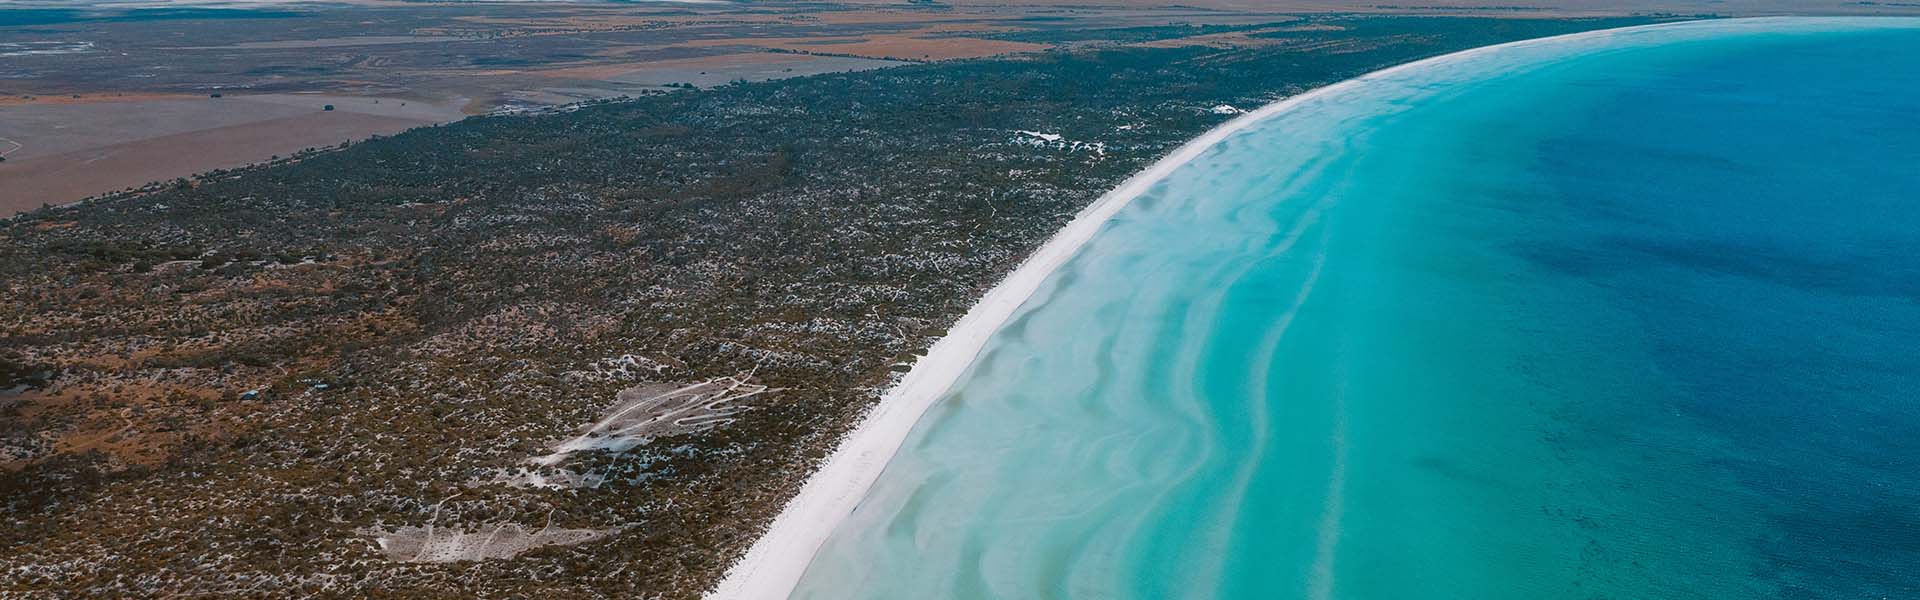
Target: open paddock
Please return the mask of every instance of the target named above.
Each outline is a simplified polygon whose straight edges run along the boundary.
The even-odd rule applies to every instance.
[[[537,74],[549,77],[575,79],[588,79],[629,87],[656,88],[678,83],[687,83],[704,88],[740,80],[760,81],[837,72],[857,71],[901,65],[905,62],[852,57],[826,56],[769,52],[747,52],[695,58],[655,61],[635,64],[603,65],[543,71]]]
[[[115,102],[20,104],[0,108],[0,152],[12,147],[0,165],[0,215],[9,215],[49,204],[63,204],[100,194],[216,169],[233,168],[312,147],[322,147],[461,118],[464,99],[435,102],[398,98],[362,98],[324,95],[278,94],[247,97],[139,99]]]
[[[1045,44],[968,37],[923,35],[909,33],[862,36],[732,39],[699,40],[687,45],[705,47],[750,44],[754,46],[797,52],[853,56],[894,60],[943,60],[988,57],[1015,53],[1043,51],[1051,47]]]

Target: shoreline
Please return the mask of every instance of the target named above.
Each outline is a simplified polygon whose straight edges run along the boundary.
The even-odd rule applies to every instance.
[[[822,545],[859,504],[922,417],[970,367],[992,336],[1026,303],[1054,271],[1076,255],[1112,217],[1163,178],[1249,126],[1314,101],[1332,97],[1381,78],[1519,47],[1605,37],[1702,21],[1681,21],[1597,30],[1490,45],[1422,59],[1374,71],[1273,102],[1214,127],[1130,177],[1086,207],[994,286],[914,363],[910,371],[863,418],[787,504],[745,555],[730,567],[725,578],[704,597],[708,600],[755,600],[789,597]]]

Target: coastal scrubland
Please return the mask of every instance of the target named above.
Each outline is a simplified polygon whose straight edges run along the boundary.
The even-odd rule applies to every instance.
[[[1197,32],[1118,27],[1106,35],[1022,33],[1016,41],[1054,49],[1010,58],[950,61],[654,95],[542,114],[484,116],[16,216],[0,230],[0,566],[0,592],[114,596],[312,594],[324,597],[696,597],[717,581],[857,417],[977,296],[1086,204],[1139,168],[1236,112],[1392,64],[1496,42],[1647,22],[1649,18],[1531,19],[1305,16]],[[1195,35],[1235,34],[1261,43],[1132,44]],[[675,426],[633,428],[633,409],[677,418]]]

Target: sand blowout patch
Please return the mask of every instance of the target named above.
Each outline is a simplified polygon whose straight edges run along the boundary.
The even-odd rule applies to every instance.
[[[618,393],[616,406],[583,434],[557,444],[551,454],[531,459],[534,464],[548,466],[557,464],[573,453],[585,450],[623,452],[663,437],[701,432],[734,422],[734,416],[748,408],[742,401],[780,390],[766,386],[749,383],[750,373],[736,376],[720,377],[689,385],[663,384],[646,384],[626,389]]]
[[[615,405],[581,434],[553,444],[551,453],[527,459],[522,466],[497,470],[491,475],[470,480],[467,485],[503,485],[516,488],[595,489],[610,483],[636,484],[652,475],[646,473],[607,467],[583,470],[561,466],[574,454],[583,451],[598,451],[621,455],[665,437],[703,432],[732,423],[738,414],[750,408],[749,401],[759,401],[783,389],[752,383],[750,374],[715,378],[693,384],[647,383],[619,391]],[[667,366],[631,355],[596,365],[594,373],[656,373]],[[620,463],[629,467],[646,463],[653,459],[638,458]]]
[[[485,529],[467,531],[428,527],[402,527],[390,532],[378,531],[374,533],[376,541],[389,559],[400,562],[437,563],[507,559],[540,547],[574,545],[606,537],[609,533],[603,530],[554,528],[549,525],[536,531],[529,531],[518,524],[504,523]]]
[[[415,563],[442,563],[510,558],[541,547],[574,545],[607,537],[614,530],[554,528],[550,519],[540,530],[531,531],[515,523],[501,523],[470,530],[436,527],[431,521],[424,527],[404,526],[391,531],[375,528],[360,531],[374,537],[381,550],[390,560]],[[440,511],[436,506],[435,519]]]

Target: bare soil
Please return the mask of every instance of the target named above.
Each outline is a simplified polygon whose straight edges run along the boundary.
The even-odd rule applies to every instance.
[[[95,195],[192,174],[256,163],[275,155],[288,155],[306,148],[330,146],[375,135],[390,134],[435,122],[430,120],[361,114],[337,111],[308,114],[185,132],[0,163],[0,215],[10,215],[52,204],[65,204]]]

